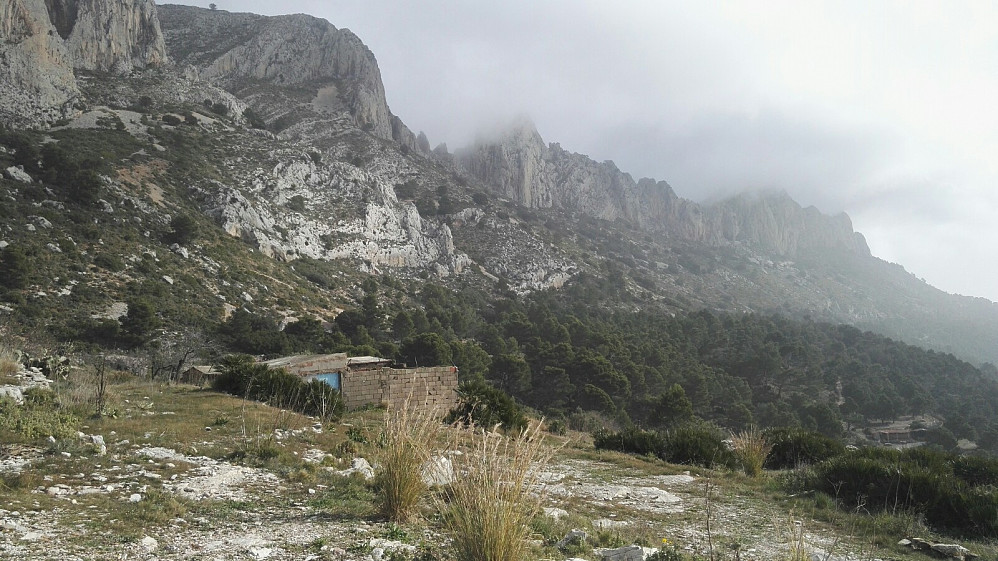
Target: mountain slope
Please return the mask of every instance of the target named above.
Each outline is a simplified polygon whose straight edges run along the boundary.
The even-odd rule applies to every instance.
[[[3,191],[16,205],[6,214],[2,240],[43,254],[57,281],[35,277],[34,291],[58,295],[75,259],[107,294],[85,313],[126,298],[128,281],[155,284],[186,269],[171,256],[169,273],[145,263],[143,253],[168,254],[171,222],[178,215],[195,216],[205,241],[184,248],[206,264],[186,289],[198,293],[205,317],[217,321],[228,307],[277,308],[290,317],[308,310],[322,317],[350,304],[364,275],[383,274],[417,285],[426,278],[496,294],[529,292],[575,284],[586,278],[606,279],[628,305],[676,313],[701,309],[735,312],[770,312],[852,324],[980,361],[998,362],[998,310],[992,302],[943,294],[896,266],[874,258],[845,215],[828,217],[779,193],[744,195],[708,205],[678,198],[665,181],[635,180],[609,162],[600,163],[545,142],[529,122],[451,155],[415,135],[389,110],[375,57],[354,34],[307,15],[272,17],[139,2],[15,0],[0,17],[4,54],[19,62],[23,77],[10,91],[33,102],[4,104],[3,121],[16,127],[64,119],[47,133],[28,133],[39,151],[49,135],[77,162],[97,162],[102,179],[97,200],[80,203],[70,191],[52,190],[52,165],[23,162],[9,141],[3,164],[25,163],[30,185],[5,177]],[[116,272],[89,268],[103,249],[81,227],[96,220],[99,228],[114,224],[123,255],[137,256]],[[257,288],[237,290],[207,278],[226,270],[255,268],[280,281],[272,284],[255,275]],[[39,216],[74,234],[39,228],[28,234],[29,216]],[[81,246],[70,256],[44,249],[49,242],[62,249],[68,236]],[[83,32],[102,20],[115,32],[105,39]],[[102,151],[81,143],[85,130],[106,147]],[[46,61],[52,68],[36,76],[31,61]],[[315,290],[333,289],[333,301]]]

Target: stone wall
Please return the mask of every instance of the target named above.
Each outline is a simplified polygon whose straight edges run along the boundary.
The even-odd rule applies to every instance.
[[[440,367],[405,369],[384,368],[373,370],[345,372],[341,380],[341,390],[346,409],[354,409],[371,404],[378,406],[388,406],[400,404],[408,398],[411,404],[421,408],[437,409],[443,413],[457,405],[458,373],[456,367]]]

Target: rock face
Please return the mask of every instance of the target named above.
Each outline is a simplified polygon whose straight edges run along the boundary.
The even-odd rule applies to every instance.
[[[152,0],[6,0],[0,3],[0,67],[5,78],[0,82],[0,123],[16,126],[35,126],[67,116],[73,111],[74,102],[80,94],[73,69],[120,73],[166,62],[165,46],[158,22],[155,5]]]
[[[823,215],[813,207],[803,209],[786,194],[744,195],[705,207],[678,197],[667,183],[646,178],[635,182],[630,175],[621,171],[610,161],[598,163],[584,155],[568,152],[555,143],[547,146],[529,121],[521,120],[503,134],[488,140],[480,140],[473,146],[456,154],[458,163],[492,190],[521,204],[534,208],[558,208],[610,221],[626,221],[650,231],[656,231],[685,240],[716,245],[739,242],[748,243],[779,256],[793,257],[806,250],[833,248],[869,255],[869,249],[861,235],[853,232],[850,219],[843,214],[833,217]]]
[[[79,94],[72,67],[71,57],[51,21],[44,0],[6,0],[0,3],[0,76],[0,123],[18,127],[30,126],[60,118],[71,110],[72,102]]]
[[[77,69],[120,74],[133,70],[163,64],[167,59],[165,45],[157,16],[156,6],[152,0],[46,0],[58,31],[65,40],[69,52]]]
[[[416,148],[416,137],[389,111],[379,69],[373,53],[349,29],[338,29],[325,20],[301,14],[272,17],[172,5],[161,7],[160,12],[171,54],[178,63],[192,65],[199,69],[201,77],[215,82],[229,90],[237,90],[255,83],[264,82],[278,86],[301,86],[316,87],[318,91],[311,103],[315,106],[332,111],[345,107],[360,128],[386,139],[394,139],[411,148]]]

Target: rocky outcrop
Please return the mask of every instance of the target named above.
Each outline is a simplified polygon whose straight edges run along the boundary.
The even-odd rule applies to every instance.
[[[716,246],[731,243],[746,243],[777,256],[794,257],[807,250],[835,248],[869,256],[869,250],[863,237],[853,231],[851,221],[844,213],[830,218],[812,207],[804,209],[784,193],[743,195],[711,205],[701,205],[678,197],[667,183],[646,178],[635,182],[630,175],[621,171],[610,161],[596,162],[584,155],[568,152],[555,143],[546,145],[530,121],[521,120],[504,133],[487,140],[480,140],[471,148],[457,152],[456,157],[461,166],[493,191],[531,208],[557,208],[609,221],[625,221],[644,229],[661,233],[684,240],[705,243]]]
[[[63,117],[72,110],[73,102],[79,93],[73,72],[71,58],[61,38],[50,20],[44,0],[6,0],[0,3],[0,112],[0,123],[15,127],[31,127]]]
[[[870,251],[863,235],[854,231],[850,219],[844,212],[834,216],[823,215],[815,206],[803,208],[784,192],[764,194],[743,194],[710,206],[705,210],[710,225],[706,228],[709,238],[702,240],[715,245],[728,241],[742,242],[766,249],[780,256],[799,256],[802,252],[828,249],[841,250],[869,257]]]
[[[397,201],[393,187],[368,173],[346,164],[320,165],[307,157],[282,161],[271,171],[256,170],[255,179],[239,188],[217,183],[205,186],[199,189],[210,210],[226,232],[253,245],[266,255],[286,262],[301,257],[320,259],[352,259],[373,273],[381,268],[430,268],[440,276],[459,273],[471,263],[467,256],[455,250],[453,235],[448,225],[423,220],[413,203]],[[289,211],[287,204],[292,199],[303,201],[298,211]],[[342,206],[344,199],[350,208],[362,205],[361,213],[345,212]]]
[[[259,82],[292,87],[305,85],[318,90],[313,105],[336,111],[341,103],[359,127],[382,138],[395,140],[410,148],[417,148],[415,137],[389,110],[376,58],[357,36],[347,29],[338,29],[325,20],[301,14],[271,17],[171,5],[159,8],[170,54],[178,63],[193,65],[199,69],[201,77],[215,82],[232,91]]]
[[[3,77],[0,81],[0,122],[14,126],[36,126],[68,116],[72,113],[74,102],[80,94],[73,69],[119,73],[164,63],[166,59],[165,47],[158,23],[155,5],[152,0],[6,0],[0,3],[0,67]]]
[[[66,45],[76,68],[85,70],[121,74],[137,69],[163,64],[167,60],[165,44],[157,16],[156,4],[151,0],[46,0],[57,28],[66,41]]]

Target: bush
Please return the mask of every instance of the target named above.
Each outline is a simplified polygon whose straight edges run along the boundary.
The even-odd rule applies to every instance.
[[[659,456],[663,454],[665,447],[665,440],[660,433],[653,431],[645,431],[632,427],[616,433],[608,431],[598,431],[593,436],[596,449],[613,450],[628,453]]]
[[[970,485],[974,486],[989,485],[998,487],[998,459],[990,457],[966,456],[959,456],[952,461],[952,468],[955,476]]]
[[[32,270],[29,258],[21,248],[13,246],[7,246],[0,253],[0,284],[11,289],[21,289],[27,287],[30,281]]]
[[[841,455],[815,466],[812,484],[813,489],[835,496],[851,507],[862,504],[867,510],[888,512],[913,511],[924,515],[926,523],[938,530],[961,536],[990,539],[998,537],[998,491],[989,486],[974,486],[955,476],[952,469],[954,457],[931,451],[898,451],[877,449],[860,451]]]
[[[179,214],[171,219],[170,224],[171,232],[167,238],[167,242],[183,245],[187,245],[197,237],[198,231],[198,226],[196,221],[188,215],[183,214]]]
[[[664,448],[660,456],[665,460],[672,463],[695,465],[711,468],[721,466],[732,468],[738,465],[738,460],[733,451],[724,444],[724,433],[717,427],[701,422],[693,422],[668,431],[664,435]]]
[[[817,463],[845,453],[845,445],[839,440],[825,436],[819,433],[798,429],[778,428],[766,430],[764,434],[767,441],[772,445],[772,449],[766,459],[764,467],[768,469],[789,469],[804,465]]]
[[[475,381],[463,385],[459,388],[460,404],[447,415],[446,422],[462,422],[469,425],[475,425],[489,429],[499,424],[505,431],[518,432],[525,430],[527,426],[527,420],[522,410],[511,397],[500,390],[480,381]]]
[[[100,253],[94,257],[94,265],[111,272],[119,272],[125,269],[125,263],[121,258],[113,254],[107,253]]]
[[[163,115],[161,119],[163,123],[172,126],[178,126],[182,124],[183,120],[179,117],[175,115],[169,114],[165,114],[167,115]]]
[[[307,383],[282,369],[272,370],[265,365],[254,363],[252,357],[245,355],[232,355],[224,358],[220,367],[221,374],[216,380],[213,386],[216,390],[258,401],[266,402],[272,406],[289,409],[308,415],[318,416],[324,419],[336,419],[342,414],[343,406],[338,390],[318,380],[313,380]]]
[[[0,398],[0,440],[7,443],[18,442],[28,443],[49,436],[59,439],[69,438],[75,435],[81,423],[79,418],[58,408],[53,400],[46,399],[33,392],[30,396],[26,396],[25,404],[21,406],[6,398]]]
[[[594,443],[597,449],[606,449],[644,455],[655,455],[664,460],[673,463],[695,465],[711,468],[718,466],[733,468],[739,464],[737,456],[723,443],[724,435],[719,428],[702,422],[692,422],[664,432],[646,431],[631,427],[617,433],[602,431],[597,431],[594,435]]]

